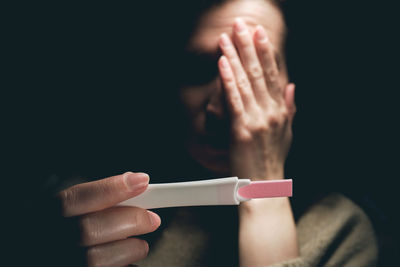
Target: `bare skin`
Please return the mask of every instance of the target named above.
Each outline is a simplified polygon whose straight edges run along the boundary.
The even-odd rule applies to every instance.
[[[291,141],[291,123],[294,113],[293,94],[294,87],[290,84],[284,92],[278,78],[278,70],[272,53],[273,47],[269,41],[266,33],[262,26],[257,26],[253,39],[243,20],[235,19],[233,39],[239,53],[225,33],[221,36],[220,45],[224,54],[219,61],[219,68],[226,95],[229,111],[231,115],[233,138],[230,157],[232,173],[241,177],[250,177],[254,180],[283,179],[283,166]],[[239,251],[240,266],[259,266],[297,257],[298,251],[295,226],[288,198],[278,199],[254,200],[239,206],[240,214]]]
[[[289,83],[283,54],[284,23],[280,11],[272,4],[267,1],[230,1],[212,10],[204,15],[189,46],[193,50],[207,53],[211,55],[217,54],[218,48],[222,53],[218,60],[219,75],[209,84],[189,87],[182,90],[182,100],[191,117],[192,130],[188,143],[188,148],[194,158],[205,167],[220,175],[227,174],[255,180],[284,179],[284,165],[292,138],[292,131],[291,127],[295,111],[294,95],[295,85]],[[289,200],[285,198],[255,200],[243,203],[239,206],[239,266],[262,266],[298,257],[296,229]],[[206,119],[209,114],[229,122],[229,137],[230,143],[228,148],[217,147],[198,142],[201,138],[216,135],[206,132]],[[227,133],[216,133],[222,135]]]
[[[217,175],[229,174],[259,180],[284,178],[283,168],[292,138],[291,125],[295,113],[294,94],[294,84],[289,84],[283,52],[284,25],[280,11],[267,1],[230,1],[207,12],[202,18],[188,46],[191,50],[217,56],[219,75],[208,84],[183,88],[181,95],[182,102],[189,114],[191,123],[190,137],[187,141],[187,146],[194,159]],[[134,173],[120,175],[89,183],[76,185],[59,193],[64,216],[76,218],[80,226],[80,246],[87,248],[86,259],[88,266],[125,266],[146,257],[148,250],[147,243],[132,236],[148,233],[157,229],[162,221],[155,213],[132,207],[115,207],[115,204],[142,193],[146,189],[149,179],[147,175]],[[250,266],[265,266],[269,264],[297,257],[298,253],[296,231],[291,208],[287,198],[253,200],[239,205],[239,263],[241,267]],[[206,114],[211,114],[221,120],[229,120],[229,132],[225,134],[217,132],[209,133],[205,126]],[[207,142],[208,138],[219,135],[230,140],[229,147],[222,148]]]
[[[161,222],[160,217],[155,213],[142,209],[134,207],[119,207],[114,205],[120,202],[138,195],[146,190],[149,180],[148,175],[143,173],[134,173],[128,172],[122,175],[119,175],[93,182],[79,184],[64,190],[57,195],[61,202],[63,216],[67,218],[73,217],[77,220],[80,234],[80,239],[77,245],[86,248],[86,252],[85,259],[87,266],[125,266],[138,261],[146,257],[149,249],[148,245],[145,241],[131,237],[155,231],[159,226]]]

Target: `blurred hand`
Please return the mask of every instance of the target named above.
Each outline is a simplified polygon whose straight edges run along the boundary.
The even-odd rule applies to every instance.
[[[261,179],[274,179],[283,178],[283,167],[292,141],[292,123],[295,112],[294,95],[295,84],[283,84],[279,71],[274,54],[274,48],[262,26],[257,26],[253,37],[243,20],[237,19],[233,27],[233,40],[226,34],[222,34],[219,44],[223,54],[219,60],[218,64],[231,121],[231,142],[230,157],[232,174],[242,178]]]
[[[161,222],[160,218],[157,214],[140,208],[132,207],[115,206],[117,203],[141,194],[148,186],[149,178],[147,174],[126,172],[127,173],[92,182],[80,184],[71,187],[60,192],[57,197],[61,200],[62,213],[65,218],[74,217],[78,223],[77,224],[79,235],[78,245],[86,248],[85,259],[87,266],[125,266],[146,257],[149,249],[148,245],[146,241],[130,237],[155,231],[159,226]]]

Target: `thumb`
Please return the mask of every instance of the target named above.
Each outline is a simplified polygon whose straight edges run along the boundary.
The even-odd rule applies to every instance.
[[[120,202],[138,195],[145,191],[148,185],[149,177],[146,173],[137,173],[127,172],[123,174],[92,182],[79,184],[66,189],[60,192],[57,196],[61,203],[61,209],[63,216],[67,217],[80,215],[104,209],[112,206]]]

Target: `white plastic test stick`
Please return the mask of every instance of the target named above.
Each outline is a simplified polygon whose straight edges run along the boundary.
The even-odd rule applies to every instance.
[[[238,177],[231,177],[227,178],[175,183],[150,184],[144,193],[120,203],[117,205],[130,206],[134,206],[146,209],[186,206],[232,205],[238,205],[240,202],[250,200],[252,192],[255,192],[256,198],[263,197],[268,197],[291,196],[291,180],[256,182],[252,182],[248,179],[238,179]],[[242,188],[246,187],[250,190],[243,190],[242,197],[237,191]],[[278,189],[278,193],[274,195],[274,185]],[[265,185],[269,186],[265,191]],[[283,185],[286,189],[281,190]],[[263,194],[266,190],[268,194]],[[250,198],[243,197],[244,195]]]

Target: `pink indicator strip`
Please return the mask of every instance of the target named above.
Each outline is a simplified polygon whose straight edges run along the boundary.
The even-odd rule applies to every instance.
[[[238,193],[241,197],[250,199],[253,198],[261,198],[284,197],[292,197],[292,179],[287,179],[285,180],[280,180],[258,181],[252,182],[248,185],[242,187],[238,189]]]

